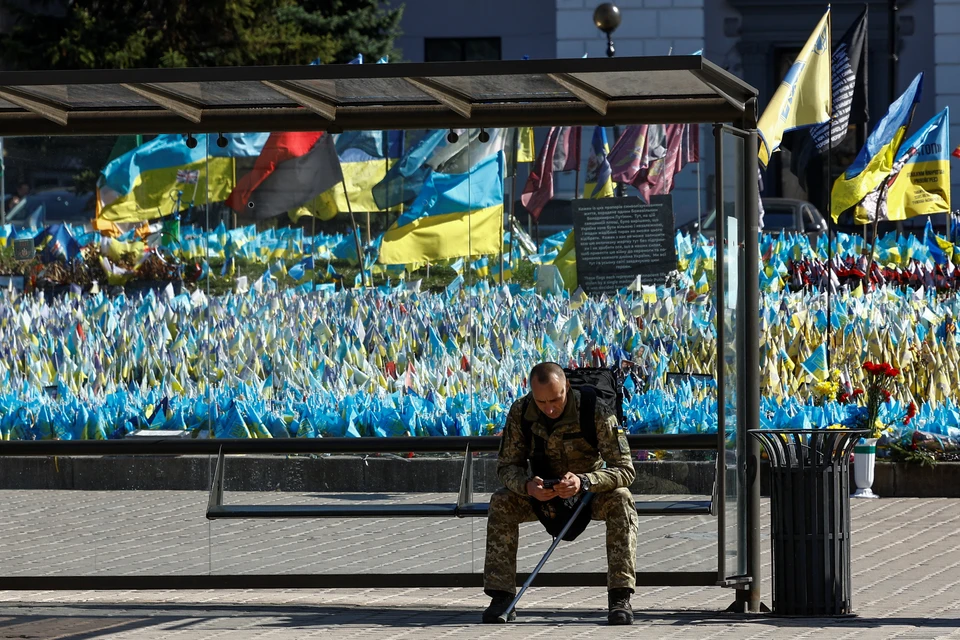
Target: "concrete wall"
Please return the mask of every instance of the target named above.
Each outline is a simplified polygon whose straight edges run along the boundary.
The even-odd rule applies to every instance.
[[[243,455],[225,457],[225,491],[362,492],[459,492],[463,465],[462,459],[420,457],[416,458],[339,456],[305,457]],[[0,468],[0,489],[7,490],[209,490],[216,458],[205,456],[119,456],[85,457],[62,456],[55,459],[48,457],[6,457]],[[686,494],[707,495],[712,494],[716,465],[712,462],[646,461],[636,463],[637,477],[631,488],[636,495]],[[502,486],[496,475],[496,457],[474,459],[474,489],[479,493],[491,492]]]

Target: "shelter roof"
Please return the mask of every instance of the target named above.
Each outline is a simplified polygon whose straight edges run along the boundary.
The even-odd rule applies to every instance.
[[[754,125],[757,90],[699,55],[478,62],[112,70],[0,72],[0,135],[59,135],[309,130],[398,129],[694,122],[729,122],[749,127]]]

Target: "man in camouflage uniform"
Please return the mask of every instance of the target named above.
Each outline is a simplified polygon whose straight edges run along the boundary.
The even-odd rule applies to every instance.
[[[535,365],[530,374],[530,394],[514,403],[509,412],[499,451],[498,476],[505,486],[492,495],[489,507],[483,591],[493,599],[483,616],[483,622],[496,622],[516,595],[516,563],[520,523],[537,521],[531,500],[547,501],[555,497],[570,498],[585,490],[594,494],[590,504],[591,518],[606,522],[607,580],[610,624],[632,624],[633,618],[630,597],[634,590],[638,519],[630,487],[636,475],[626,438],[615,417],[599,402],[595,414],[597,449],[585,440],[580,430],[580,392],[571,388],[561,367],[553,362]],[[521,420],[525,405],[524,417],[533,434],[545,440],[545,450],[554,479],[561,480],[552,488],[543,488],[544,478],[529,473],[531,442],[524,437]],[[509,620],[516,619],[512,611]]]

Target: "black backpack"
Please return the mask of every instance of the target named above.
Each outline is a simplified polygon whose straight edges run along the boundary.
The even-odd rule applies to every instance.
[[[572,388],[581,392],[581,401],[579,418],[581,431],[585,440],[596,449],[598,444],[595,425],[595,415],[597,402],[606,407],[617,419],[618,423],[623,424],[623,387],[624,375],[621,368],[585,367],[574,369],[564,369],[564,373]],[[521,427],[525,441],[530,441],[532,424],[524,417],[530,401],[528,395],[524,400],[521,413]]]
[[[581,397],[579,419],[581,435],[594,449],[598,449],[598,439],[596,431],[595,414],[598,402],[607,407],[622,425],[623,384],[624,376],[620,369],[593,367],[563,370],[572,388],[579,390]],[[564,500],[558,497],[543,503],[530,497],[531,505],[539,520],[550,534],[556,537],[574,512],[581,495]],[[533,441],[530,454],[531,468],[534,474],[543,477],[549,467],[546,460],[545,441],[532,433],[532,424],[525,416],[529,403],[529,394],[525,399],[521,411],[521,431],[526,442]],[[590,510],[585,508],[563,538],[568,541],[573,541],[584,531],[590,520]]]

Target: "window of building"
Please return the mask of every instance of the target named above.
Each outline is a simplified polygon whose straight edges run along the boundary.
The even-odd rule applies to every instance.
[[[462,61],[491,60],[501,60],[501,37],[491,37],[489,38],[426,38],[424,61],[429,62]]]

